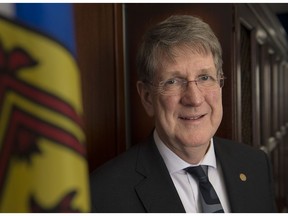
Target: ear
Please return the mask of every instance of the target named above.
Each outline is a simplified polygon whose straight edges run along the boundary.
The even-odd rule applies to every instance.
[[[139,95],[141,99],[142,105],[143,105],[145,109],[147,114],[151,117],[155,116],[154,115],[154,109],[152,99],[151,90],[146,84],[141,81],[138,81],[137,84],[137,90]]]

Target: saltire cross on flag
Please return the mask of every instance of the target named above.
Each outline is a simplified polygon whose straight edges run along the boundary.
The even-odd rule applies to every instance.
[[[85,156],[85,138],[81,117],[83,112],[82,107],[80,81],[80,74],[75,59],[75,53],[72,4],[57,4],[47,3],[25,4],[0,4],[0,15],[4,8],[9,8],[7,12],[0,16],[0,212],[90,212],[87,162]]]

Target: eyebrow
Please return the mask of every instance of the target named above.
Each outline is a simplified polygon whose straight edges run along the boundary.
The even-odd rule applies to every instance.
[[[204,68],[196,72],[197,77],[198,76],[202,74],[212,74],[210,73],[217,75],[217,71],[216,68],[210,67],[208,68]],[[185,77],[188,75],[185,73],[183,74],[182,72],[178,71],[167,71],[172,79],[172,77]]]
[[[199,72],[201,73],[210,74],[215,72],[215,75],[217,75],[217,71],[215,67],[215,69],[210,67],[210,68],[201,69]]]

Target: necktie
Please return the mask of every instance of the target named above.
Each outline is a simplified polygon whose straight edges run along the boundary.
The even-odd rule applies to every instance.
[[[224,213],[222,206],[218,197],[215,190],[214,189],[208,178],[207,174],[207,166],[197,166],[195,167],[188,167],[184,169],[186,171],[196,179],[199,183],[199,195],[200,201],[202,208],[202,212],[205,213]],[[206,169],[206,173],[205,173],[204,169]]]

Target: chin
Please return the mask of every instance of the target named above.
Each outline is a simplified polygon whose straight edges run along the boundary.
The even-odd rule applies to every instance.
[[[193,147],[207,145],[210,141],[211,138],[209,137],[200,137],[196,135],[192,136],[191,135],[189,136],[184,139],[180,139],[180,142],[184,144],[186,146],[192,146],[190,147],[195,146]]]

